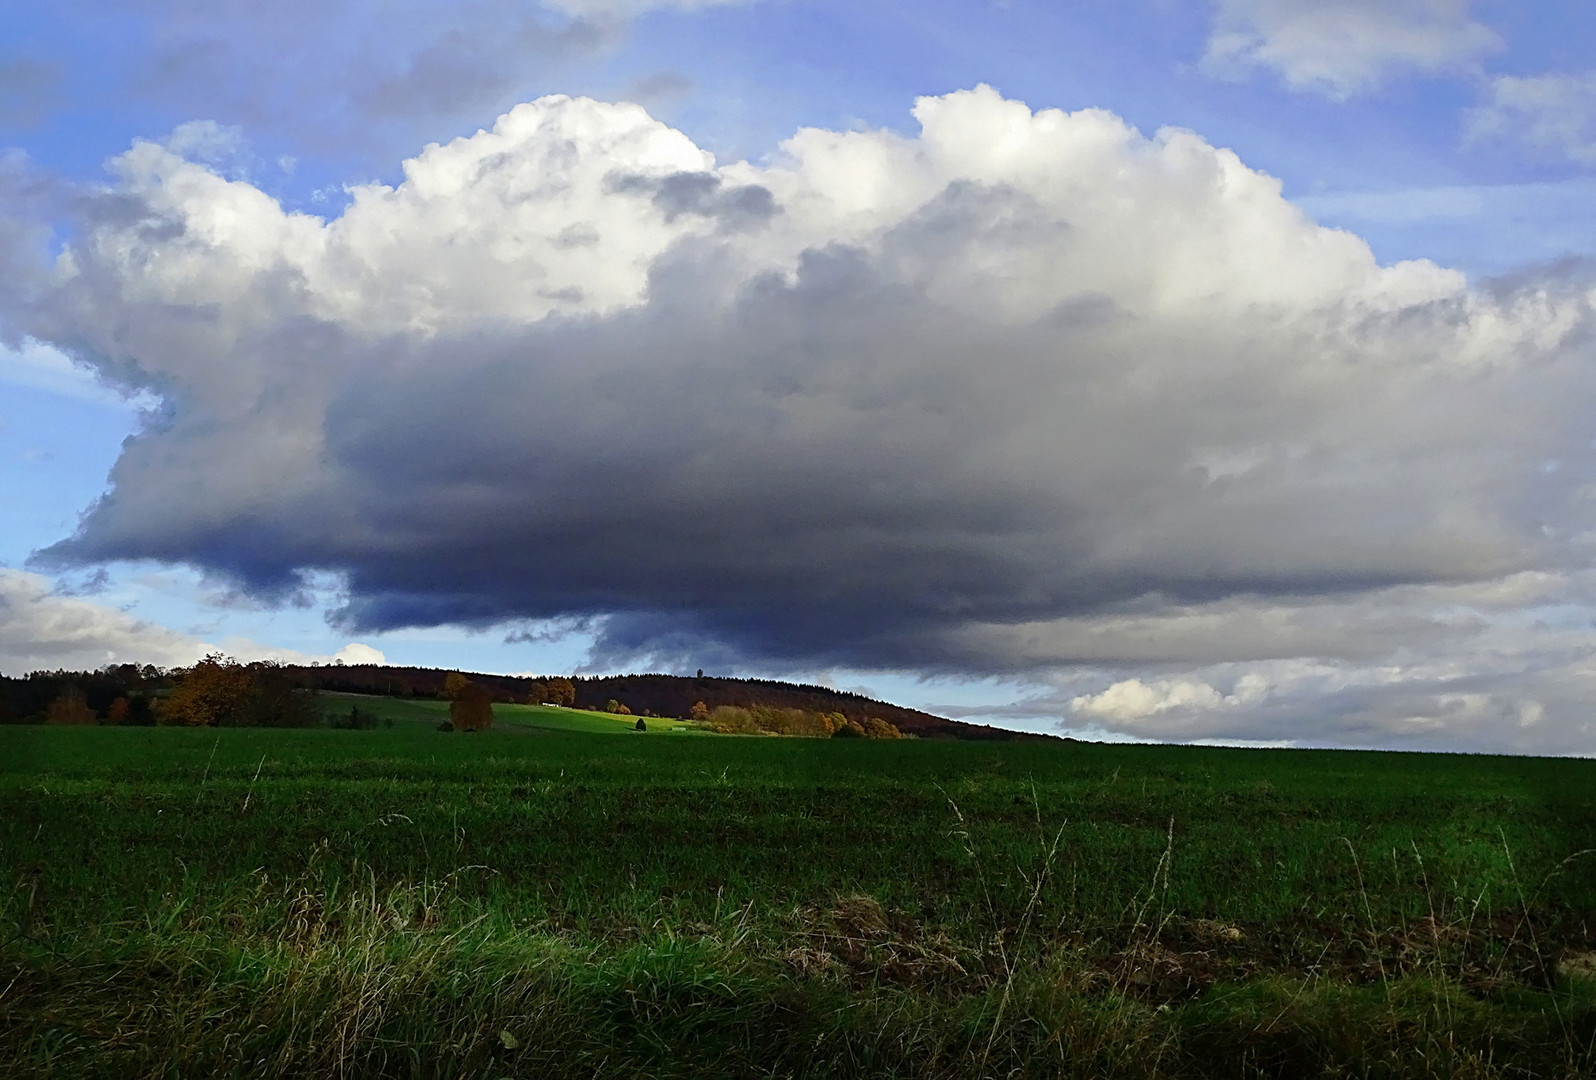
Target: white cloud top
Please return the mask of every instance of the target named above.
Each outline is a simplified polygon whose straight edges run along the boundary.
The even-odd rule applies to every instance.
[[[1280,196],[1280,183],[1186,130],[1144,136],[1107,111],[1031,110],[984,87],[918,102],[919,133],[798,131],[770,164],[721,163],[637,107],[553,96],[514,108],[487,131],[422,151],[396,187],[367,187],[332,221],[287,211],[259,189],[149,142],[117,159],[114,184],[87,200],[70,248],[27,286],[37,301],[6,312],[28,332],[115,376],[166,394],[171,420],[132,439],[80,534],[49,554],[61,562],[147,557],[196,564],[270,594],[311,568],[348,576],[347,623],[362,628],[603,615],[602,657],[692,667],[728,662],[998,673],[1100,665],[1110,690],[1076,687],[1061,699],[1098,718],[1218,716],[1262,739],[1301,719],[1279,664],[1332,672],[1357,731],[1432,713],[1487,742],[1497,730],[1563,747],[1573,738],[1570,679],[1534,694],[1506,668],[1496,689],[1461,689],[1437,656],[1485,641],[1463,608],[1485,603],[1487,623],[1536,608],[1534,582],[1579,564],[1591,526],[1589,294],[1581,284],[1543,281],[1485,292],[1427,261],[1381,266],[1357,236],[1320,227]],[[1442,702],[1454,693],[1483,693],[1491,709]],[[1519,725],[1519,698],[1540,704],[1540,723]],[[1271,688],[1237,696],[1248,674]]]
[[[1071,703],[1071,710],[1074,714],[1123,722],[1134,721],[1176,710],[1207,710],[1225,705],[1225,698],[1207,683],[1189,680],[1159,681],[1149,684],[1136,678],[1115,683],[1097,694],[1077,696]]]

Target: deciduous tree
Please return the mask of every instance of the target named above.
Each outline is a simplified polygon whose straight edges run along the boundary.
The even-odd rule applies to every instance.
[[[235,659],[213,652],[186,672],[167,698],[159,704],[159,719],[162,724],[185,726],[215,726],[236,724],[249,691],[251,679],[249,671]]]
[[[467,686],[472,684],[461,672],[451,672],[446,675],[440,696],[445,699],[453,701],[458,699],[460,695]]]
[[[492,709],[492,695],[485,687],[466,681],[465,685],[459,689],[450,706],[450,719],[455,731],[486,731],[490,729],[493,716]]]
[[[47,723],[63,725],[90,725],[96,723],[97,717],[93,710],[89,708],[82,690],[74,686],[69,686],[49,704],[47,711]]]
[[[215,652],[184,673],[168,697],[158,704],[159,723],[186,726],[311,726],[318,719],[284,667],[273,661],[259,661],[246,666],[234,659]]]
[[[576,700],[576,691],[574,683],[569,678],[556,677],[547,680],[547,701],[554,704],[569,707],[574,705]]]

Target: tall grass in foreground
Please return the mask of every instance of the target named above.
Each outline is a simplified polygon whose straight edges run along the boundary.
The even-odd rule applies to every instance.
[[[0,1074],[8,1076],[592,1076],[1571,1077],[1596,1074],[1596,873],[1579,840],[1592,835],[1591,763],[1051,747],[819,745],[771,740],[625,740],[567,735],[461,739],[382,732],[87,732],[31,732],[0,764]]]

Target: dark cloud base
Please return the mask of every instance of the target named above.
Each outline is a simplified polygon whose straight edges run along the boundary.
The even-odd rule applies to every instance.
[[[1524,576],[1570,581],[1587,559],[1593,467],[1587,420],[1595,394],[1588,281],[1547,273],[1481,290],[1429,263],[1381,267],[1356,237],[1315,227],[1265,178],[1185,131],[1145,139],[1105,112],[1037,113],[982,88],[918,103],[922,134],[801,132],[772,166],[723,166],[637,108],[556,97],[516,108],[490,130],[407,161],[403,185],[362,187],[333,222],[291,215],[259,191],[145,142],[116,161],[113,189],[77,198],[68,269],[17,262],[6,317],[117,379],[163,393],[168,413],[125,446],[106,496],[38,565],[64,567],[140,558],[200,566],[276,603],[295,596],[309,571],[340,574],[349,599],[332,617],[353,631],[557,620],[591,630],[598,665],[810,671],[832,667],[1045,677],[1063,667],[1188,669],[1092,701],[1132,727],[1203,738],[1182,716],[1240,711],[1303,684],[1362,718],[1376,698],[1416,716],[1504,717],[1521,682],[1503,661],[1477,692],[1437,658],[1493,662],[1492,618],[1550,602]],[[1390,668],[1393,688],[1290,673],[1252,696],[1190,676],[1193,666],[1308,657]],[[1583,674],[1568,663],[1556,700],[1575,701]]]

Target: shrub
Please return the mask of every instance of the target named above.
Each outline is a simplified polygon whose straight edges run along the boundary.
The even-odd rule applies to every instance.
[[[718,706],[709,715],[709,721],[716,732],[723,734],[758,734],[760,730],[749,710],[735,706]]]
[[[721,706],[704,716],[716,732],[726,734],[748,734],[765,733],[786,736],[825,738],[831,736],[849,723],[842,715],[813,712],[797,708],[784,708],[765,705]],[[871,737],[864,728],[854,725],[859,730],[853,733],[860,737]],[[699,715],[696,705],[692,716],[696,720]],[[883,734],[873,737],[896,737]]]
[[[156,714],[149,697],[141,695],[129,699],[126,723],[135,726],[153,726],[157,721]]]
[[[901,732],[892,724],[879,718],[872,717],[866,719],[862,724],[866,737],[874,739],[899,739],[903,737]]]
[[[774,709],[764,709],[765,716],[760,716],[761,709],[755,711],[763,729],[784,735],[807,737],[828,737],[832,734],[833,728],[826,715],[797,708]]]
[[[353,730],[367,730],[376,729],[379,719],[375,713],[361,710],[358,705],[352,705],[347,715],[334,718],[331,724],[334,729]]]

